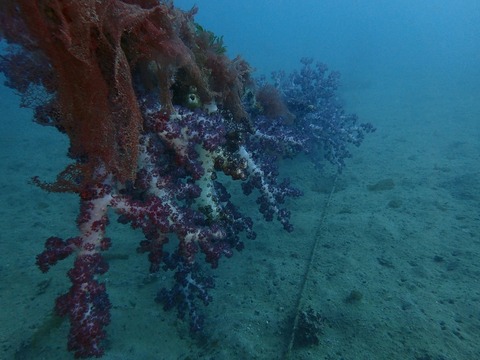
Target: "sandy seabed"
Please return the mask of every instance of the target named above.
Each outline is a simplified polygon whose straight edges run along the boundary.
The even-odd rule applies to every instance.
[[[175,312],[165,312],[153,300],[158,289],[168,282],[170,274],[161,273],[155,278],[148,277],[148,259],[135,251],[142,234],[112,221],[109,231],[114,243],[109,255],[110,270],[104,278],[113,305],[111,323],[108,328],[105,359],[371,359],[464,360],[480,358],[480,166],[480,86],[466,81],[417,75],[414,79],[386,78],[378,82],[351,84],[342,89],[342,96],[349,110],[378,127],[376,133],[369,135],[338,177],[329,167],[319,173],[305,157],[285,163],[280,172],[305,191],[305,196],[289,201],[295,230],[291,235],[283,231],[278,223],[265,223],[256,209],[254,199],[238,196],[238,205],[256,221],[257,240],[246,242],[244,251],[222,261],[214,274],[217,286],[211,293],[215,300],[205,309],[206,327],[203,336],[190,338],[186,323],[177,319]],[[29,110],[19,109],[17,100],[8,89],[1,88],[0,181],[0,213],[0,359],[73,359],[66,349],[68,322],[56,322],[51,315],[55,298],[70,287],[66,275],[72,259],[67,260],[43,274],[35,267],[35,255],[42,251],[44,240],[52,235],[67,237],[76,235],[75,220],[78,205],[76,197],[68,194],[47,194],[28,182],[32,175],[51,180],[66,163],[67,140],[54,130],[31,123]],[[298,310],[318,314],[318,345],[289,347],[293,333],[294,318]],[[239,194],[238,184],[231,184],[231,192]]]

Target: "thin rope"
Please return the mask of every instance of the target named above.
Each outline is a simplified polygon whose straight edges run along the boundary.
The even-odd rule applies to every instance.
[[[340,174],[337,172],[333,182],[331,190],[325,202],[322,212],[315,234],[315,240],[312,245],[307,265],[302,281],[300,291],[297,297],[296,303],[294,323],[293,324],[290,336],[290,340],[287,348],[284,355],[284,359],[286,360],[290,359],[295,339],[295,334],[297,330],[299,318],[300,310],[302,308],[303,302],[304,294],[311,270],[313,261],[315,259],[321,236],[323,229],[324,223],[327,215],[327,211],[331,201],[333,194],[335,190],[337,180]]]

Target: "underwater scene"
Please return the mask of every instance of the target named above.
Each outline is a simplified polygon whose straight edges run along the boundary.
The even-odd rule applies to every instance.
[[[480,360],[480,2],[476,0],[362,0],[242,0],[0,0],[0,188],[0,359],[33,359],[58,360],[84,358],[162,360],[284,360]]]

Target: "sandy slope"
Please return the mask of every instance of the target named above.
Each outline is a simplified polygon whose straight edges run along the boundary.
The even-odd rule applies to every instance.
[[[184,323],[177,320],[174,313],[165,313],[152,299],[164,280],[163,275],[153,281],[147,277],[148,263],[134,251],[142,235],[115,223],[109,232],[114,240],[110,270],[106,279],[113,307],[106,359],[281,359],[287,347],[297,300],[305,308],[309,306],[322,316],[320,345],[293,350],[292,359],[444,359],[455,360],[480,358],[478,343],[480,336],[480,267],[478,260],[480,253],[480,142],[480,92],[472,85],[427,77],[411,79],[386,79],[377,83],[352,85],[343,91],[349,109],[377,126],[378,130],[357,150],[339,179],[325,214],[324,205],[332,185],[332,174],[318,174],[305,158],[287,165],[283,171],[304,188],[306,196],[291,202],[295,232],[286,235],[276,223],[264,224],[255,209],[254,199],[242,200],[244,208],[257,222],[258,239],[247,243],[244,252],[224,261],[215,272],[217,287],[212,293],[215,301],[206,309],[207,325],[205,338],[190,340]],[[66,359],[66,324],[55,326],[48,320],[55,296],[67,289],[66,271],[69,263],[58,265],[44,276],[35,268],[34,261],[48,235],[69,236],[73,234],[77,203],[74,196],[44,193],[27,182],[33,174],[49,179],[65,164],[66,141],[52,129],[46,129],[30,123],[28,112],[18,110],[15,98],[3,88],[0,154],[1,179],[0,256],[0,359]],[[390,180],[387,189],[373,190],[372,186],[383,180]],[[360,292],[361,300],[345,301],[352,291]],[[305,291],[300,294],[301,284],[306,275]],[[318,244],[316,253],[310,254],[315,240]],[[304,274],[311,259],[310,273]]]

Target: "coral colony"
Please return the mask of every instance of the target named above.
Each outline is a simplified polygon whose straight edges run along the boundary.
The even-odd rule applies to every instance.
[[[111,239],[104,235],[109,222],[108,208],[118,213],[118,221],[141,230],[145,236],[137,249],[148,255],[151,273],[169,269],[174,275],[174,287],[161,289],[156,299],[166,309],[176,308],[180,318],[188,317],[192,331],[201,331],[203,320],[196,303],[208,304],[211,300],[208,290],[214,286],[213,280],[201,270],[201,258],[216,269],[221,257],[230,257],[244,246],[242,240],[255,238],[252,220],[236,208],[224,184],[237,179],[246,195],[256,192],[258,208],[267,222],[276,219],[288,233],[293,230],[288,209],[284,205],[286,198],[302,195],[287,179],[279,180],[277,164],[280,159],[305,153],[320,164],[324,158],[341,169],[349,156],[348,143],[359,145],[365,133],[375,130],[368,124],[358,124],[355,116],[345,114],[335,97],[339,76],[308,59],[302,60],[302,70],[291,74],[275,73],[271,82],[252,80],[250,66],[242,58],[228,59],[222,39],[194,22],[195,9],[185,12],[174,7],[171,1],[145,0],[17,0],[0,3],[0,37],[9,44],[8,51],[0,59],[0,69],[6,77],[6,84],[21,95],[21,105],[32,109],[35,122],[56,128],[70,138],[68,154],[72,161],[51,184],[34,177],[34,183],[49,192],[74,192],[79,195],[78,235],[67,239],[50,237],[35,262],[43,273],[61,260],[74,255],[73,267],[67,272],[73,286],[55,302],[56,313],[69,319],[68,349],[78,358],[99,357],[104,353],[102,341],[106,336],[105,327],[109,324],[111,304],[102,277],[109,267],[102,254],[111,247]],[[177,244],[171,254],[162,249],[169,240]]]

